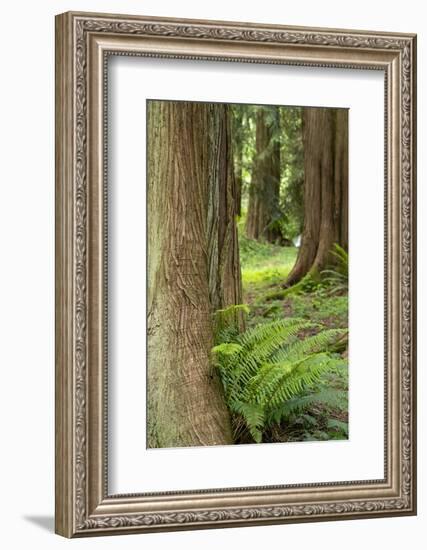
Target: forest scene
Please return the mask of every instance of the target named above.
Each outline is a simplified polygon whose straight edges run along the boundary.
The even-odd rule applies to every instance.
[[[348,439],[348,269],[348,113],[347,109],[148,100],[147,107],[147,448],[153,448],[343,440]]]

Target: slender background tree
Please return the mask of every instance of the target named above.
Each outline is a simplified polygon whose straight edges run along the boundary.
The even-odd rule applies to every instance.
[[[279,139],[280,123],[280,116],[278,107],[269,107],[261,106],[257,108],[256,119],[256,149],[254,159],[251,184],[249,191],[249,199],[246,223],[246,233],[249,238],[274,242],[281,237],[279,229],[273,223],[280,215],[280,143]]]
[[[287,245],[292,245],[302,233],[303,217],[303,193],[304,171],[304,154],[302,136],[302,113],[303,109],[299,107],[280,107],[281,127],[281,176],[280,199],[281,218],[279,218],[281,232],[282,230],[283,243]]]

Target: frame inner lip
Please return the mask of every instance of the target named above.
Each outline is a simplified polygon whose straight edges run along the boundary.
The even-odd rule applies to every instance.
[[[272,60],[261,60],[257,57],[252,58],[197,56],[193,56],[185,54],[173,54],[169,52],[156,54],[141,51],[108,49],[102,46],[103,106],[103,197],[104,253],[105,263],[103,273],[104,297],[104,342],[105,348],[103,376],[104,380],[104,400],[105,406],[103,422],[105,427],[104,454],[103,494],[106,502],[121,499],[139,499],[154,497],[206,496],[210,495],[214,498],[222,494],[226,497],[228,493],[243,493],[257,491],[289,492],[298,489],[312,489],[318,493],[322,493],[329,488],[340,489],[368,485],[389,487],[388,468],[388,455],[387,450],[388,438],[387,389],[388,384],[387,363],[388,356],[387,343],[388,275],[388,236],[387,232],[388,198],[387,194],[388,182],[388,174],[387,165],[388,157],[387,138],[388,134],[387,119],[388,92],[387,83],[387,69],[381,64],[356,65],[351,63],[336,62],[332,64],[313,61]],[[108,208],[108,60],[113,56],[142,57],[209,61],[239,63],[274,64],[321,68],[346,68],[350,70],[375,70],[384,72],[384,167],[384,183],[385,189],[384,198],[384,236],[385,240],[384,255],[385,268],[384,273],[384,384],[384,404],[385,408],[384,423],[384,478],[378,479],[319,482],[261,486],[251,486],[223,488],[208,488],[192,490],[158,491],[123,493],[109,493],[108,488],[108,344],[108,220],[107,212]]]

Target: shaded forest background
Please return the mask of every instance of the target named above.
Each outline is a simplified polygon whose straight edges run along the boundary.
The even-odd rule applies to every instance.
[[[165,447],[240,443],[343,439],[348,438],[348,112],[341,109],[151,101],[148,110],[149,159],[148,196],[149,305],[148,310],[148,447]]]

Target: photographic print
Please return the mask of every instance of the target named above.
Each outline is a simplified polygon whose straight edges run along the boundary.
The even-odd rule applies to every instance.
[[[348,110],[333,108],[147,100],[147,448],[156,448],[343,440],[348,439],[348,276],[349,258],[348,235]]]

